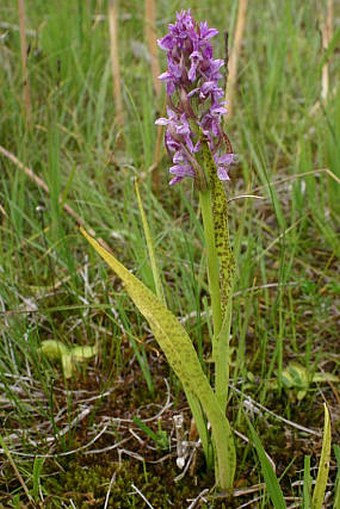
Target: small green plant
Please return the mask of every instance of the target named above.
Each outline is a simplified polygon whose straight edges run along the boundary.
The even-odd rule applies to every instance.
[[[311,385],[316,383],[339,382],[339,378],[331,373],[312,373],[305,367],[296,362],[292,362],[282,371],[280,380],[282,385],[289,395],[296,395],[297,400],[300,401],[305,397]],[[279,384],[275,381],[274,385],[275,387]]]
[[[78,363],[83,363],[92,358],[97,354],[97,346],[84,346],[76,345],[69,347],[60,341],[58,340],[44,340],[38,350],[38,352],[45,356],[49,360],[61,363],[62,368],[65,379],[70,379]]]
[[[158,422],[158,429],[156,433],[139,418],[135,416],[132,421],[150,438],[154,441],[157,447],[162,451],[169,449],[169,440],[168,435],[166,431],[162,429],[160,419]]]

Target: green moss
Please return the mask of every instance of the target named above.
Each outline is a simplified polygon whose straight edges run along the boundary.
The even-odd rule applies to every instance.
[[[178,473],[173,466],[166,463],[155,465],[147,465],[140,462],[133,463],[129,460],[114,463],[108,454],[100,457],[94,456],[90,461],[84,457],[70,461],[65,467],[65,471],[45,482],[45,487],[49,493],[49,499],[45,505],[46,509],[53,509],[61,506],[62,501],[67,503],[71,499],[79,509],[103,508],[110,482],[114,475],[114,480],[111,487],[108,508],[112,509],[125,508],[143,508],[147,506],[139,494],[132,488],[133,483],[153,506],[159,509],[171,507],[179,507],[186,503],[187,499],[195,498],[203,487],[196,486],[192,478],[188,477],[179,483],[175,483],[174,479]]]

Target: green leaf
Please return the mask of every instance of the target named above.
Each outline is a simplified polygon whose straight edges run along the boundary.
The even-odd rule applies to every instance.
[[[311,509],[312,507],[311,492],[312,484],[312,480],[310,472],[310,456],[305,456],[304,459],[304,464],[303,485],[303,509]]]
[[[312,376],[312,382],[315,383],[328,383],[330,382],[339,383],[340,380],[338,376],[332,374],[327,372],[323,373],[317,373]]]
[[[45,460],[45,458],[35,457],[34,460],[33,465],[32,480],[33,486],[32,491],[34,500],[38,503],[40,496],[41,484],[40,480],[41,480],[42,471]]]
[[[159,420],[158,425],[159,429],[155,433],[147,424],[142,421],[138,416],[133,417],[133,422],[154,441],[157,447],[161,450],[169,450],[169,442],[168,437],[166,431],[161,429]]]
[[[217,459],[217,482],[223,490],[232,488],[236,465],[236,455],[232,432],[228,421],[221,409],[206,376],[203,371],[196,352],[186,331],[176,318],[141,281],[134,276],[109,252],[104,248],[81,227],[80,231],[97,252],[107,263],[124,283],[129,296],[149,323],[155,338],[165,354],[169,363],[182,383],[185,389],[190,391],[199,401],[211,425]]]
[[[309,388],[310,380],[310,376],[307,369],[301,365],[292,361],[282,372],[281,377],[281,382],[285,388],[294,388],[299,390],[304,391]]]
[[[58,340],[45,340],[41,342],[41,346],[38,348],[38,352],[40,352],[47,357],[51,361],[57,360],[61,360],[62,356],[68,354],[69,350],[67,346]]]
[[[298,401],[302,401],[305,397],[307,395],[307,391],[303,390],[301,390],[297,392],[297,399]]]
[[[70,348],[58,340],[44,340],[38,350],[40,352],[44,355],[51,361],[57,361],[61,363],[64,377],[68,380],[72,376],[76,363],[83,362],[93,357],[97,354],[97,346],[82,346],[76,345]]]
[[[282,491],[274,470],[267,456],[259,438],[255,430],[248,419],[248,425],[250,429],[252,437],[253,442],[260,462],[266,485],[268,492],[274,507],[274,509],[286,509],[286,505]]]
[[[312,499],[312,509],[322,509],[323,503],[328,477],[330,460],[331,446],[331,429],[330,418],[328,408],[324,402],[324,426],[323,441],[322,448],[318,473]]]
[[[93,357],[98,354],[98,350],[97,346],[75,346],[70,349],[70,353],[74,361],[79,362],[83,362]]]

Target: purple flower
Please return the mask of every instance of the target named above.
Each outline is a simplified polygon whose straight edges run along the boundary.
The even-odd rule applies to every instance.
[[[233,162],[235,162],[235,155],[231,153],[218,156],[220,155],[215,155],[214,158],[217,168],[217,174],[219,179],[223,181],[228,180],[230,180],[228,173],[228,169]]]
[[[168,100],[167,117],[158,119],[155,124],[166,126],[165,144],[173,163],[169,173],[174,176],[170,182],[171,186],[187,177],[201,179],[205,171],[199,166],[202,136],[206,137],[211,152],[216,165],[217,174],[220,180],[229,180],[228,169],[234,161],[234,156],[226,145],[222,125],[222,117],[226,112],[223,99],[224,93],[218,82],[222,76],[220,70],[224,63],[219,59],[213,59],[213,49],[209,40],[219,32],[214,28],[209,28],[207,22],[196,23],[189,10],[184,10],[176,14],[176,23],[168,25],[169,31],[162,39],[158,40],[159,47],[167,53],[168,70],[158,77],[166,83]]]

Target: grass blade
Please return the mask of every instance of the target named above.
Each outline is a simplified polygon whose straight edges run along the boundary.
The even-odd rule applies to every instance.
[[[337,466],[337,472],[335,484],[335,496],[333,509],[338,509],[340,506],[340,446],[336,445],[334,445],[334,453],[336,458]]]
[[[286,509],[286,505],[282,491],[279,482],[272,466],[266,454],[258,435],[249,420],[248,423],[251,432],[252,438],[257,454],[259,458],[267,489],[270,497],[273,504],[274,509]]]
[[[303,509],[311,509],[312,505],[311,495],[312,485],[312,479],[310,473],[310,456],[305,456],[304,461],[304,466],[303,487]]]
[[[154,243],[147,219],[143,206],[142,200],[140,194],[139,188],[137,179],[135,181],[135,190],[140,214],[144,233],[147,246],[150,263],[153,276],[156,293],[159,300],[166,306],[166,302],[164,292],[161,279],[156,260],[155,254]]]

